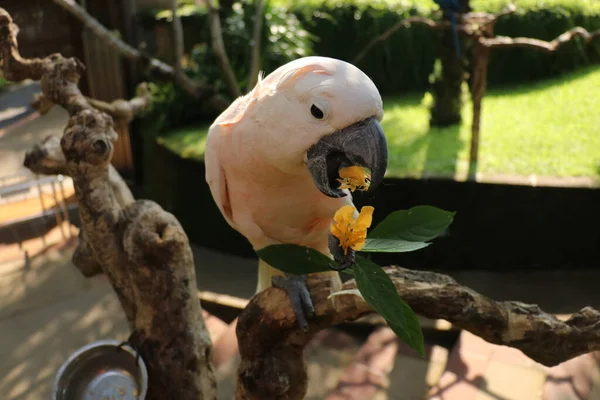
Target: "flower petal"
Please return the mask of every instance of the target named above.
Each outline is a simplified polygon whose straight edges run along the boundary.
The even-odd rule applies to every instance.
[[[364,206],[361,210],[359,215],[356,220],[355,225],[356,230],[366,231],[367,228],[369,228],[372,222],[372,216],[374,211],[374,207],[370,206]]]
[[[356,209],[356,208],[351,205],[346,205],[342,207],[335,213],[334,220],[338,223],[340,223],[347,224],[353,220],[353,216]]]
[[[341,178],[347,178],[351,179],[364,180],[365,174],[365,173],[362,167],[358,166],[349,166],[351,167],[346,167],[339,170],[338,172]]]

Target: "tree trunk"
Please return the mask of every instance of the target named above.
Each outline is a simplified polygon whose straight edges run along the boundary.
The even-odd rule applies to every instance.
[[[430,110],[430,126],[438,126],[443,127],[461,123],[462,95],[461,87],[466,78],[466,70],[468,63],[463,41],[459,39],[460,47],[460,57],[458,56],[455,49],[452,29],[439,32],[440,38],[439,58],[436,62],[436,68],[434,72],[434,80],[431,91],[434,99],[434,102]],[[461,9],[461,14],[470,12],[471,8],[469,4],[470,0],[459,0]],[[444,20],[450,20],[450,14],[444,13]],[[456,15],[457,24],[460,24],[461,15]]]
[[[475,178],[477,168],[479,147],[479,142],[481,119],[481,108],[482,102],[487,86],[487,74],[490,49],[479,43],[475,45],[473,53],[473,73],[471,85],[471,94],[473,105],[473,115],[469,165],[469,170],[468,174],[470,178]]]

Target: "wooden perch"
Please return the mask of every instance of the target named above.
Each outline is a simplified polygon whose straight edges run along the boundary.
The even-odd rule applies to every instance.
[[[41,143],[37,144],[30,150],[26,152],[24,166],[31,170],[32,172],[43,175],[69,175],[66,161],[61,146],[59,137],[53,136],[48,136]],[[102,269],[100,264],[93,254],[91,248],[88,244],[83,230],[80,232],[78,245],[72,257],[72,262],[85,277],[91,277],[102,273]],[[135,201],[135,200],[128,186],[121,176],[111,163],[108,166],[108,180],[112,195],[118,203],[119,207],[124,208]]]
[[[216,94],[214,88],[207,85],[200,84],[190,78],[184,73],[157,59],[153,58],[130,46],[106,29],[103,25],[90,15],[78,4],[73,0],[52,0],[58,5],[75,17],[86,27],[92,31],[96,36],[104,41],[128,60],[132,62],[145,64],[148,70],[176,83],[188,93],[197,98],[205,100],[215,108],[221,111],[225,109],[228,105],[226,101]]]
[[[216,387],[212,364],[210,360],[211,340],[205,327],[200,304],[196,296],[197,290],[193,256],[185,233],[176,218],[152,201],[136,201],[122,208],[115,198],[108,179],[114,141],[118,138],[113,128],[113,120],[106,114],[93,108],[81,93],[77,85],[84,70],[83,65],[75,59],[66,59],[57,53],[42,59],[23,59],[19,54],[16,37],[16,28],[7,12],[0,7],[0,52],[2,72],[9,80],[40,79],[43,93],[50,100],[66,109],[70,117],[60,143],[66,162],[66,172],[73,178],[82,226],[88,248],[110,281],[119,299],[132,331],[129,343],[138,350],[148,367],[148,400],[161,399],[216,399]]]
[[[136,97],[129,100],[118,99],[111,102],[110,103],[87,97],[84,97],[90,105],[98,110],[110,115],[112,118],[121,122],[128,123],[132,121],[136,115],[145,110],[150,106],[152,99],[147,83],[140,83],[136,89]],[[42,115],[46,115],[55,104],[42,93],[37,93],[31,103],[32,107],[38,111]]]
[[[469,331],[494,344],[510,346],[518,349],[534,360],[548,366],[553,366],[583,354],[600,349],[600,312],[587,306],[564,322],[542,311],[538,306],[515,302],[497,302],[459,284],[449,276],[425,271],[415,271],[397,267],[388,267],[384,269],[390,277],[401,295],[418,314],[433,319],[444,319],[458,327]],[[313,277],[308,279],[308,285],[317,315],[310,322],[310,330],[307,334],[298,328],[288,297],[282,289],[270,288],[256,295],[250,302],[239,318],[237,328],[241,362],[238,372],[236,400],[253,400],[272,398],[299,400],[306,394],[307,378],[303,355],[303,348],[317,332],[332,325],[355,320],[373,311],[367,302],[353,294],[338,295],[328,299],[332,291],[330,282],[321,277]],[[344,284],[342,290],[356,289],[356,283],[352,280]]]

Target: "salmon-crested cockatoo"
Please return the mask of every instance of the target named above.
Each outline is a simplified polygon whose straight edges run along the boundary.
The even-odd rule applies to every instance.
[[[251,92],[235,100],[212,124],[207,137],[205,157],[206,178],[215,202],[229,225],[246,237],[256,251],[272,244],[295,244],[312,248],[338,260],[342,255],[330,250],[330,229],[336,211],[345,205],[352,204],[352,196],[348,189],[340,189],[339,170],[349,166],[360,166],[370,170],[371,180],[368,192],[373,191],[383,179],[387,166],[387,143],[380,122],[383,117],[382,99],[375,85],[367,75],[351,64],[340,60],[323,57],[305,57],[287,63],[259,81]],[[305,277],[285,274],[260,260],[257,293],[273,285],[287,290],[299,324],[307,330],[306,313],[310,315],[314,310],[305,283]],[[341,286],[339,273],[333,270],[324,274],[333,274],[334,286]]]

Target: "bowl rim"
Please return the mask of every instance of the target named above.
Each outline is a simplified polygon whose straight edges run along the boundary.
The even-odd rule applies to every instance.
[[[57,400],[57,395],[60,389],[59,385],[61,378],[65,373],[71,364],[81,355],[93,349],[101,347],[119,347],[124,351],[128,353],[135,358],[137,353],[128,343],[124,343],[121,341],[110,339],[100,340],[84,345],[72,353],[70,355],[60,366],[55,376],[52,388],[52,400]],[[140,400],[145,399],[147,393],[148,375],[146,366],[142,357],[140,355],[138,365],[140,377],[140,392],[136,399]]]

